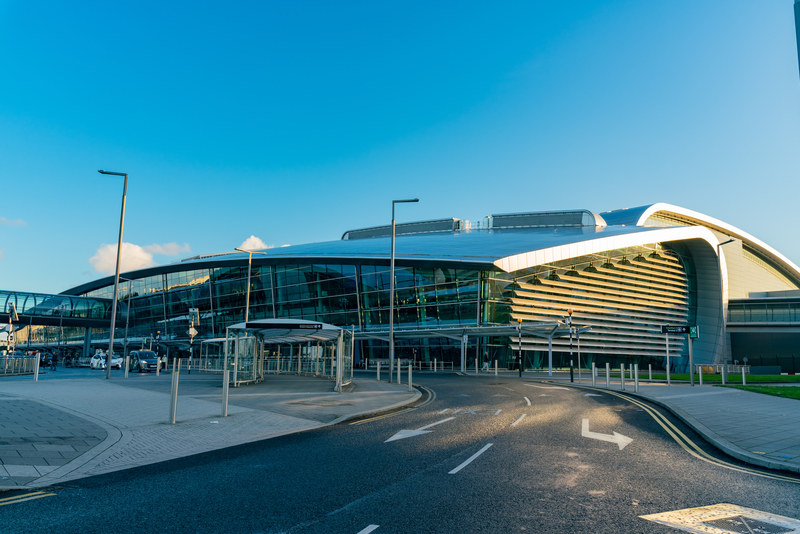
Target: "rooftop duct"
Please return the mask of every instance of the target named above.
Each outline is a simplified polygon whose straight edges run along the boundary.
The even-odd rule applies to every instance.
[[[492,215],[490,221],[490,228],[516,228],[539,227],[583,227],[587,226],[598,227],[607,227],[605,220],[599,215],[588,210],[569,210],[567,211],[556,211],[521,213]]]
[[[398,224],[395,225],[395,235],[407,235],[427,233],[450,232],[456,231],[461,229],[462,220],[455,218],[444,219]],[[343,234],[342,240],[352,240],[379,237],[391,237],[391,225],[388,225],[348,231]]]

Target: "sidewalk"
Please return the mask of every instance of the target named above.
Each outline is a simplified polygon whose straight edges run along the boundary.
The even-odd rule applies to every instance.
[[[800,401],[725,387],[677,385],[644,385],[640,382],[639,395],[669,410],[708,441],[731,456],[743,461],[772,469],[790,471],[800,474]],[[632,394],[633,384],[626,381],[626,392]]]
[[[228,417],[221,418],[221,376],[181,372],[176,425],[168,424],[171,376],[168,372],[161,375],[133,375],[129,378],[107,380],[87,378],[34,381],[0,381],[0,489],[35,488],[187,456],[334,424],[353,417],[387,410],[413,402],[421,395],[417,390],[409,394],[407,385],[400,386],[365,378],[354,378],[351,392],[333,393],[333,382],[322,378],[270,375],[264,383],[230,389]]]

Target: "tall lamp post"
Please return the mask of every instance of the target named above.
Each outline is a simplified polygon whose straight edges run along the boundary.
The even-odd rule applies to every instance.
[[[798,64],[800,67],[800,0],[795,0],[794,7],[795,20],[796,30],[796,41],[798,52]]]
[[[245,323],[247,323],[249,318],[249,309],[250,291],[250,287],[252,255],[255,254],[268,255],[264,252],[256,252],[242,249],[237,247],[235,250],[249,254],[248,265],[247,289],[246,294],[246,304],[245,319]]]
[[[417,197],[413,199],[395,200],[392,201],[392,219],[391,224],[392,228],[391,239],[390,296],[389,337],[389,351],[390,355],[389,382],[392,383],[392,374],[394,363],[394,334],[393,330],[394,314],[395,270],[395,204],[400,203],[416,203],[420,201]]]
[[[113,346],[117,304],[120,268],[120,263],[121,249],[123,241],[123,235],[128,175],[127,173],[113,172],[112,171],[98,170],[99,173],[106,175],[123,176],[124,180],[122,199],[119,235],[116,262],[115,278],[112,307],[109,342],[109,349],[107,357],[106,374],[107,379],[111,379],[111,361],[113,354]]]
[[[728,376],[727,371],[726,342],[726,317],[723,294],[722,276],[723,276],[721,260],[721,246],[734,242],[736,239],[730,239],[716,245],[717,252],[720,271],[720,279],[719,277],[721,319],[722,333],[722,359],[723,367],[722,382],[724,385],[727,381]]]

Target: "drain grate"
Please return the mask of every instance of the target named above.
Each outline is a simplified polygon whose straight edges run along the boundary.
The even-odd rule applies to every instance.
[[[737,516],[706,521],[703,523],[739,534],[784,534],[795,531],[794,529],[768,523],[744,516],[739,515]]]
[[[698,534],[722,534],[726,533],[747,534],[786,534],[791,533],[800,534],[800,522],[796,519],[758,510],[730,504],[721,503],[697,508],[691,508],[642,516],[641,518],[687,532]]]

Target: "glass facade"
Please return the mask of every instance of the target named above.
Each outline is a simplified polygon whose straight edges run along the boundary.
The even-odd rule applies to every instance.
[[[395,267],[395,330],[400,331],[469,326],[561,321],[571,309],[575,326],[592,328],[581,336],[581,366],[633,363],[663,367],[666,337],[659,332],[661,324],[684,325],[696,321],[696,276],[690,252],[679,243],[646,245],[554,262],[514,272],[482,271],[437,265]],[[319,321],[362,332],[389,330],[390,267],[387,263],[353,264],[299,263],[290,264],[254,264],[251,271],[249,319],[292,318]],[[189,308],[201,311],[196,341],[222,337],[227,327],[244,321],[247,286],[247,265],[183,270],[120,283],[120,318],[115,338],[121,341],[126,338],[125,317],[129,316],[127,339],[134,344],[157,335],[178,350],[188,342]],[[401,359],[460,363],[460,341],[445,337],[397,339],[396,354]],[[519,342],[516,338],[470,338],[466,363],[471,369],[477,356],[506,367],[514,361]],[[526,368],[547,366],[547,338],[528,336],[521,339]],[[388,358],[388,343],[378,339],[357,340],[356,360]],[[554,366],[569,366],[569,339],[553,339]],[[669,340],[672,359],[680,365],[687,355],[684,336],[674,336]],[[110,285],[87,293],[85,297],[101,299],[113,291]],[[92,336],[98,340],[108,338],[108,329],[94,329]],[[58,339],[78,337],[61,332]]]

